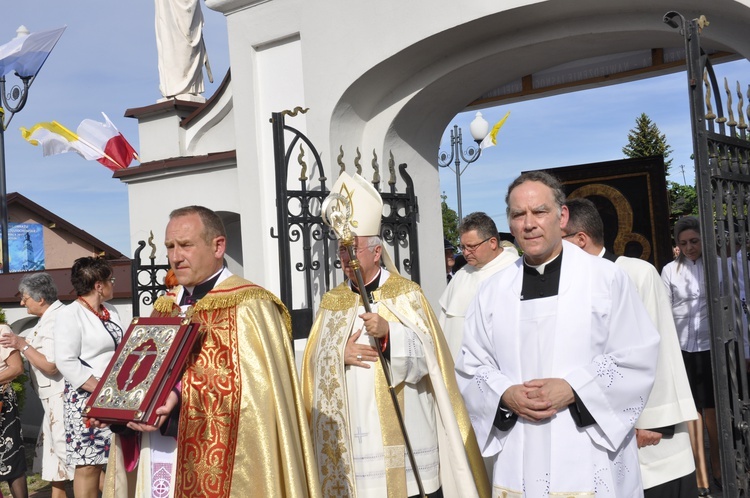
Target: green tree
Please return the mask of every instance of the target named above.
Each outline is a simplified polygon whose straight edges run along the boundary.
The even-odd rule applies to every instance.
[[[628,142],[626,146],[622,148],[622,152],[629,158],[637,158],[661,155],[664,157],[665,172],[668,176],[672,160],[668,158],[672,151],[671,147],[667,143],[665,134],[661,133],[658,127],[645,113],[642,113],[636,120],[636,127],[630,130],[628,134]]]
[[[669,174],[672,159],[668,159],[672,151],[667,141],[665,134],[661,133],[658,127],[644,112],[636,120],[636,126],[628,132],[628,143],[622,150],[627,157],[636,158],[660,155],[664,156],[665,174]],[[684,185],[674,182],[668,181],[667,186],[670,208],[670,219],[673,221],[682,216],[690,214],[698,215],[698,201],[695,186]]]
[[[444,191],[441,197],[441,205],[443,229],[444,238],[448,239],[453,245],[457,247],[459,242],[458,226],[459,221],[457,213],[453,209],[449,208],[446,202],[447,196]]]
[[[688,185],[684,185],[674,182],[668,182],[668,188],[670,207],[670,219],[675,220],[684,215],[698,215],[698,202],[696,189],[692,186]]]

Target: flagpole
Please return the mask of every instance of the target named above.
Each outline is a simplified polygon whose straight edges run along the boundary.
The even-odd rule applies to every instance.
[[[5,145],[4,141],[5,125],[4,119],[5,117],[4,109],[0,106],[0,218],[2,242],[0,246],[2,253],[2,273],[6,273],[9,267],[8,246],[8,225],[7,202],[6,184],[5,163]],[[0,78],[0,91],[4,92],[4,78]]]
[[[5,150],[4,134],[11,119],[18,112],[25,106],[28,96],[28,91],[33,80],[34,76],[30,76],[20,77],[23,84],[23,89],[16,85],[12,87],[10,93],[6,93],[6,81],[3,74],[0,78],[0,111],[0,219],[1,231],[0,235],[2,239],[0,246],[2,253],[2,273],[6,274],[10,272],[9,260],[9,241],[6,175]],[[5,122],[6,113],[6,108],[10,113],[7,123]],[[8,97],[16,101],[15,106],[12,102],[8,102]]]
[[[50,46],[45,46],[42,51],[46,53],[43,60],[32,69],[33,74],[19,74],[19,69],[15,69],[15,73],[23,85],[22,89],[19,85],[13,85],[10,92],[6,93],[6,83],[5,74],[0,74],[0,227],[2,240],[0,244],[0,250],[2,250],[2,273],[6,274],[10,272],[9,258],[8,221],[5,152],[4,134],[14,115],[23,109],[27,101],[29,89],[47,58],[56,44],[65,28],[62,28]],[[16,40],[24,36],[32,36],[25,27],[21,26],[16,31]],[[25,59],[29,54],[22,49],[16,54],[18,58],[17,63]],[[7,123],[5,119],[7,110],[9,114]]]

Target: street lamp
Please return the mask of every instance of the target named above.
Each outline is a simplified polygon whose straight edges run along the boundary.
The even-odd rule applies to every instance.
[[[40,69],[65,28],[31,34],[25,26],[21,26],[16,31],[17,35],[15,39],[4,45],[0,46],[0,220],[2,241],[0,246],[2,251],[2,273],[9,273],[8,220],[4,134],[14,115],[23,109],[27,101],[29,89]],[[14,72],[20,80],[22,85],[14,84],[6,92],[6,74]]]
[[[438,163],[439,167],[447,167],[455,172],[456,177],[457,199],[457,211],[459,222],[463,219],[462,214],[461,188],[460,177],[469,165],[477,160],[481,154],[481,148],[479,145],[489,133],[489,124],[482,116],[481,112],[477,112],[475,118],[470,124],[470,132],[476,144],[469,146],[464,152],[462,141],[462,133],[458,125],[454,125],[454,129],[451,132],[451,145],[450,156],[445,152],[440,152]],[[461,161],[465,162],[465,166],[461,170]],[[455,166],[450,166],[453,161]]]

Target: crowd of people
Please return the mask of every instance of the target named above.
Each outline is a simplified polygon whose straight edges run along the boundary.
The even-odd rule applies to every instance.
[[[383,204],[379,193],[363,178],[342,173],[331,190],[344,205],[346,231],[354,236],[340,241],[338,254],[347,281],[323,295],[298,373],[292,348],[290,315],[276,295],[232,273],[225,266],[226,232],[218,214],[202,206],[189,206],[171,212],[164,239],[171,268],[167,293],[154,303],[153,317],[185,316],[198,325],[199,340],[153,425],[135,422],[113,426],[85,416],[84,408],[123,337],[123,325],[110,301],[115,280],[109,263],[89,256],[75,261],[70,275],[78,299],[64,306],[48,273],[27,274],[18,284],[22,305],[40,321],[25,337],[0,329],[0,373],[3,444],[0,448],[0,480],[8,482],[14,498],[26,496],[26,467],[15,393],[6,384],[24,371],[21,356],[28,360],[32,384],[45,410],[33,468],[52,484],[52,498],[64,498],[66,481],[72,480],[76,497],[167,497],[279,496],[284,497],[551,497],[555,496],[676,498],[709,496],[709,475],[721,485],[699,228],[696,218],[683,218],[674,229],[680,256],[659,274],[647,261],[613,255],[604,247],[602,220],[590,200],[566,199],[559,181],[544,172],[529,172],[513,180],[506,195],[506,214],[515,245],[502,240],[491,217],[475,212],[460,221],[458,245],[445,240],[447,286],[434,313],[419,285],[399,275],[379,237]],[[467,263],[458,271],[451,265],[457,248]],[[710,436],[710,461],[703,450],[703,426]]]

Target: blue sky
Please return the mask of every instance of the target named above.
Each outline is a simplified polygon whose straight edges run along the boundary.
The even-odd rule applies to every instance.
[[[691,159],[692,141],[689,117],[687,79],[683,72],[627,83],[486,109],[481,112],[491,126],[511,110],[511,115],[499,133],[496,146],[485,150],[482,156],[465,170],[461,177],[463,217],[474,211],[484,211],[494,219],[500,231],[508,231],[504,200],[508,184],[522,171],[607,161],[625,158],[621,148],[626,145],[628,132],[635,127],[635,120],[642,113],[646,113],[665,135],[672,150],[669,180],[683,184],[682,164],[686,183],[694,183],[694,165]],[[735,81],[739,80],[745,92],[750,81],[750,62],[744,60],[715,65],[714,69],[723,89],[723,78],[727,77],[731,89],[735,88]],[[450,131],[455,123],[461,127],[465,145],[471,138],[468,125],[474,117],[475,111],[458,114],[445,131],[440,147],[447,151],[450,144]],[[441,188],[448,197],[447,202],[451,208],[457,209],[455,173],[447,168],[440,168]]]
[[[122,117],[127,109],[154,104],[160,98],[154,26],[154,6],[152,0],[134,0],[119,2],[84,0],[65,2],[45,0],[23,0],[5,5],[0,20],[0,45],[14,38],[19,25],[24,25],[32,32],[68,26],[31,88],[28,103],[12,120],[5,135],[7,191],[20,193],[124,253],[130,255],[127,186],[112,177],[112,172],[95,161],[86,161],[74,153],[43,157],[40,148],[34,147],[22,139],[19,127],[29,127],[38,122],[55,120],[74,130],[86,118],[102,121],[101,112],[105,113],[138,151],[137,120]],[[215,82],[207,86],[206,96],[212,95],[229,67],[225,17],[204,7],[203,12],[206,22],[204,33]],[[156,221],[155,232],[162,230],[167,220]],[[9,74],[7,83],[18,81]]]
[[[0,44],[11,40],[21,23],[34,32],[67,25],[66,31],[32,86],[27,106],[14,117],[5,135],[7,191],[20,193],[126,254],[130,254],[127,187],[97,162],[86,161],[72,153],[44,158],[39,149],[24,142],[18,129],[43,121],[56,120],[74,130],[84,118],[99,119],[104,111],[138,151],[137,121],[123,117],[126,109],[154,104],[159,98],[153,1],[133,0],[125,2],[24,0],[6,5],[0,20]],[[501,231],[506,229],[503,200],[507,184],[523,170],[620,159],[627,135],[641,111],[647,113],[666,135],[674,153],[672,181],[683,181],[679,166],[684,163],[687,182],[693,180],[685,75],[679,74],[483,110],[486,119],[493,124],[511,109],[511,116],[498,137],[498,146],[489,149],[462,175],[463,214],[482,209],[495,218]],[[207,85],[206,97],[214,92],[229,67],[225,17],[203,6],[205,37],[215,82]],[[718,75],[742,78],[745,85],[750,79],[750,63],[743,61],[716,66]],[[455,174],[443,167],[441,174],[441,188],[448,196],[448,204],[456,208]],[[473,112],[460,114],[447,127],[442,141],[445,146],[454,123],[461,125],[466,137]],[[158,232],[164,227],[157,221],[154,230]]]

